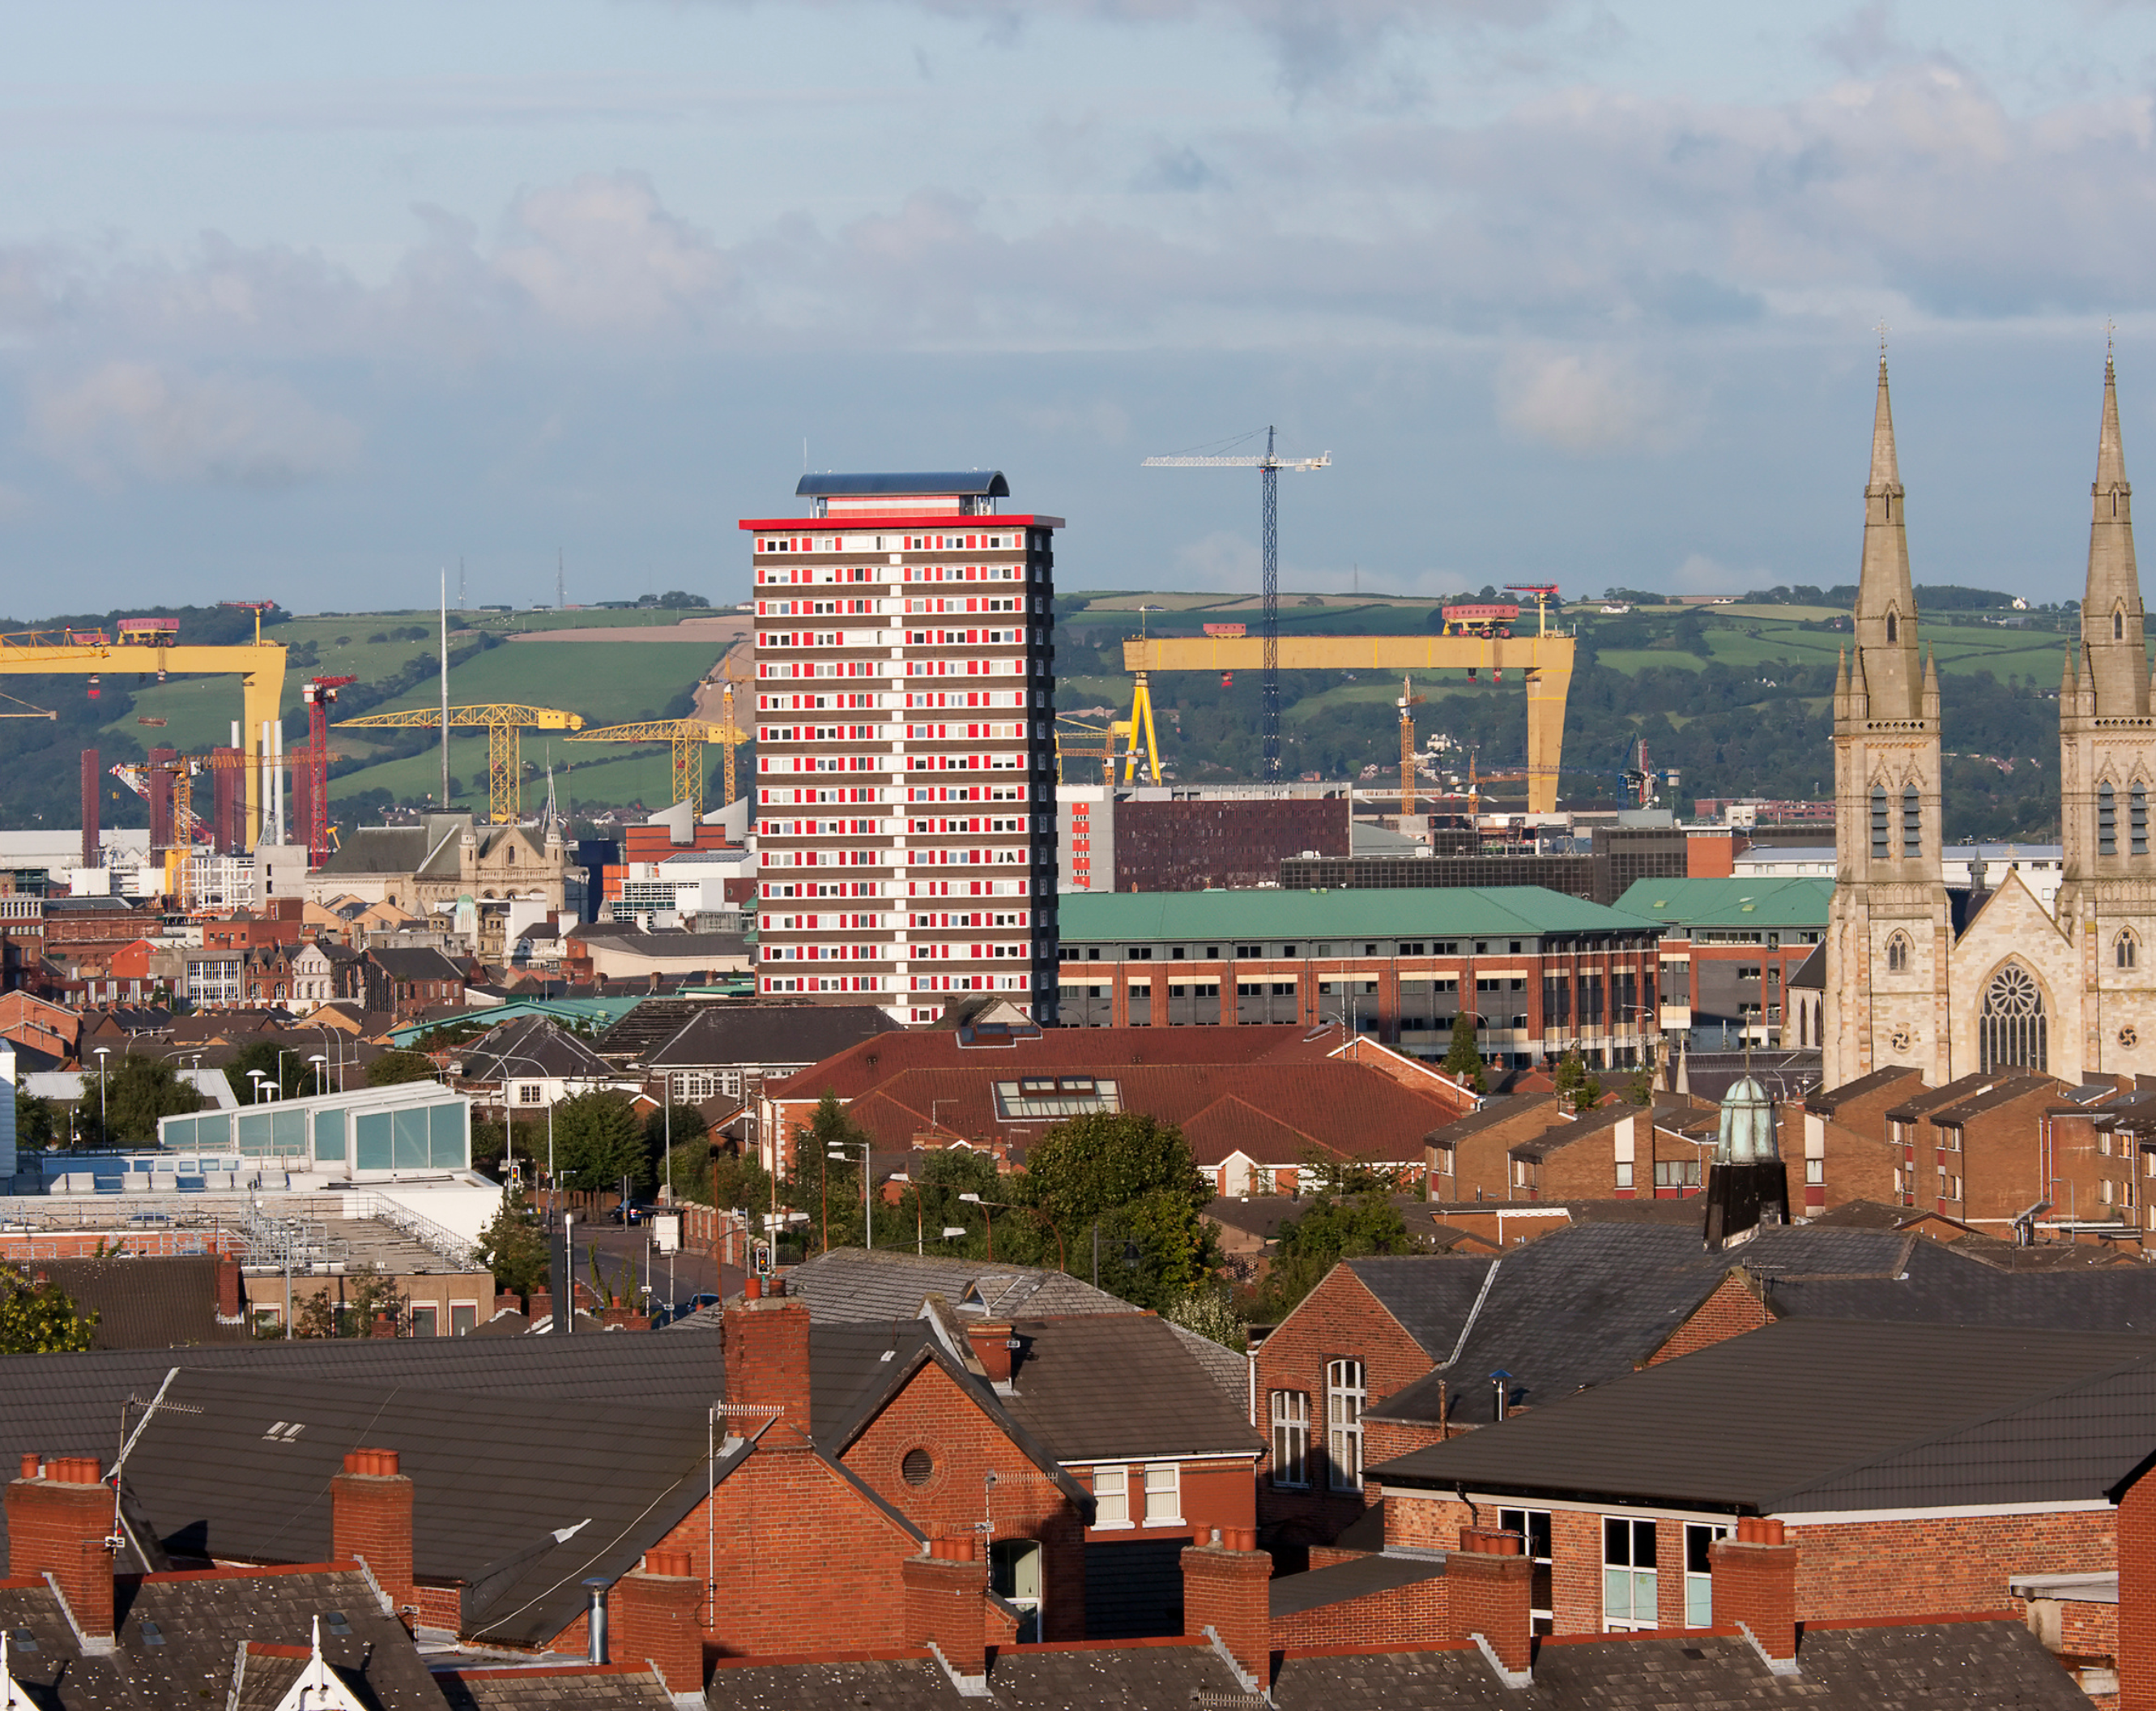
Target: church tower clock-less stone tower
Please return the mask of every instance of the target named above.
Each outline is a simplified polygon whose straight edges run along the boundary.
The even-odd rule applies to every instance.
[[[2150,855],[2150,794],[2156,789],[2156,718],[2151,715],[2151,688],[2112,362],[2107,356],[2080,642],[2066,660],[2060,692],[2062,881],[2056,904],[2059,925],[2072,949],[2084,994],[2079,1055],[2084,1075],[2136,1068],[2148,1061],[2143,1046],[2156,1040],[2156,981],[2149,965],[2156,926],[2156,856]]]
[[[1835,1087],[1890,1063],[1917,1067],[1933,1086],[1948,1080],[1948,974],[1953,930],[1942,871],[1942,779],[1939,695],[1935,665],[1921,656],[1884,355],[1880,364],[1854,643],[1838,671],[1834,701],[1837,880],[1827,931],[1824,1026],[1825,1085]]]

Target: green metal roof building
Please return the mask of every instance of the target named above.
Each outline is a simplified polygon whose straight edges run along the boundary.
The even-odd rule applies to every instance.
[[[1702,929],[1733,929],[1764,932],[1824,931],[1835,881],[1820,877],[1767,878],[1738,876],[1682,879],[1651,878],[1635,882],[1617,902],[1620,910],[1697,932]]]
[[[1070,893],[1059,899],[1059,933],[1064,944],[1132,944],[1198,941],[1272,943],[1357,942],[1353,955],[1365,943],[1399,938],[1507,941],[1566,936],[1659,933],[1656,920],[1537,886],[1374,890],[1219,890],[1171,893]]]

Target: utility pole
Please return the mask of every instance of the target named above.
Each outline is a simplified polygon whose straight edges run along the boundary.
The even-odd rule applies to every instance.
[[[444,567],[441,578],[439,694],[441,721],[440,764],[441,771],[441,801],[444,812],[447,812],[450,805],[451,780],[449,761],[449,671],[447,640],[446,571]]]

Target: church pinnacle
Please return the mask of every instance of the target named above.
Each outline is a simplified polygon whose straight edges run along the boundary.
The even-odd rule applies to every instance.
[[[2082,610],[2082,638],[2095,717],[2138,717],[2149,712],[2149,687],[2143,641],[2143,612],[2132,534],[2129,484],[2126,478],[2112,359],[2107,356],[2097,478],[2092,486],[2092,513],[2087,583]]]
[[[1886,361],[1882,352],[1879,370],[1870,477],[1866,488],[1866,525],[1856,614],[1856,676],[1867,686],[1872,718],[1912,719],[1922,717],[1921,665],[1917,644],[1916,606],[1910,573],[1903,516],[1903,489],[1899,479]]]

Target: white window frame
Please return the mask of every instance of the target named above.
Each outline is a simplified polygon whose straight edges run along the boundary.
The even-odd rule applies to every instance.
[[[1096,1502],[1095,1528],[1101,1529],[1128,1529],[1133,1525],[1129,1515],[1128,1467],[1123,1465],[1096,1466],[1092,1472],[1092,1488]]]
[[[1363,1487],[1364,1435],[1363,1420],[1368,1400],[1366,1367],[1358,1359],[1343,1358],[1329,1360],[1327,1368],[1327,1452],[1328,1484],[1335,1493],[1361,1493]]]
[[[1500,1509],[1500,1529],[1521,1534],[1523,1551],[1532,1566],[1530,1616],[1532,1633],[1543,1636],[1554,1631],[1553,1559],[1553,1533],[1551,1512],[1511,1508]],[[1532,1592],[1538,1590],[1544,1595],[1541,1600],[1534,1599]]]
[[[1684,1621],[1686,1629],[1706,1629],[1713,1626],[1711,1550],[1713,1541],[1730,1536],[1731,1527],[1719,1523],[1686,1523],[1684,1528],[1685,1553],[1684,1575]],[[1692,1566],[1696,1546],[1703,1546],[1701,1553],[1710,1565],[1707,1570],[1696,1570]]]
[[[1659,1583],[1657,1566],[1638,1567],[1639,1540],[1645,1537],[1650,1555],[1656,1555],[1656,1522],[1622,1514],[1603,1516],[1602,1561],[1603,1571],[1603,1632],[1633,1632],[1650,1631],[1659,1627]],[[1645,1617],[1639,1614],[1643,1594],[1646,1608]],[[1613,1551],[1621,1554],[1621,1560],[1613,1560]],[[1622,1529],[1621,1535],[1613,1537],[1614,1530]]]
[[[1145,1463],[1143,1476],[1144,1527],[1183,1526],[1180,1500],[1180,1465],[1177,1462]]]
[[[1310,1399],[1306,1392],[1278,1389],[1271,1391],[1269,1410],[1272,1462],[1270,1477],[1273,1488],[1286,1490],[1309,1489]],[[1290,1453],[1283,1453],[1284,1438],[1290,1447]]]

